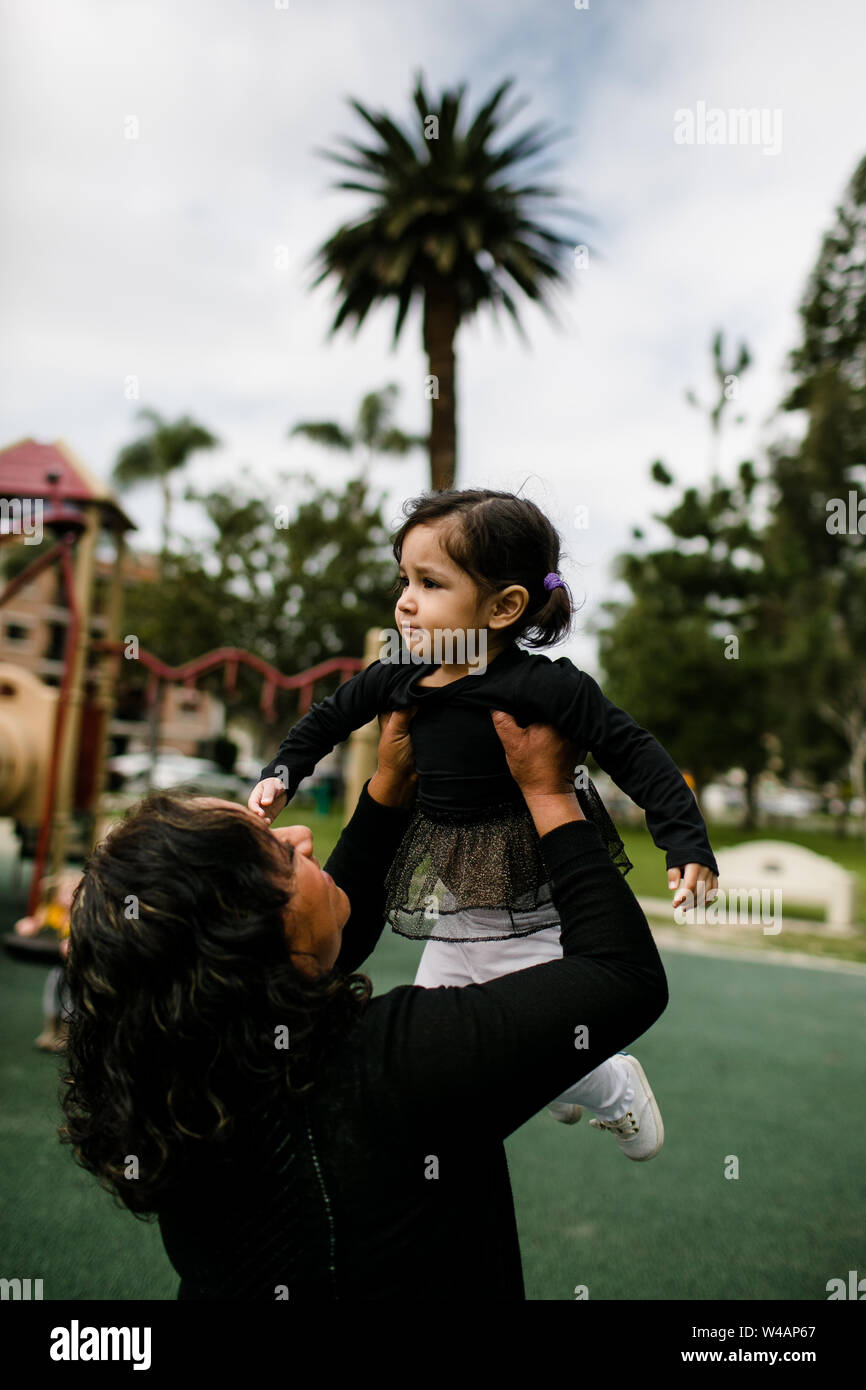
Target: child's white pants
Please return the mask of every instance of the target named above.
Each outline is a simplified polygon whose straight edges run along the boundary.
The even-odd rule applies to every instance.
[[[561,958],[562,954],[559,924],[525,936],[499,941],[450,941],[428,940],[414,982],[417,987],[462,986],[472,983],[482,984],[492,979]],[[594,1112],[598,1118],[610,1121],[620,1118],[628,1109],[634,1097],[627,1068],[621,1058],[613,1056],[556,1098],[558,1102],[581,1105]]]

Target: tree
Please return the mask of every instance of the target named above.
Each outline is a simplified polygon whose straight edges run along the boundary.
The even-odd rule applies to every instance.
[[[378,391],[369,393],[362,398],[354,426],[348,431],[334,421],[298,423],[291,431],[292,435],[300,434],[325,447],[351,454],[360,448],[366,451],[361,476],[367,479],[375,454],[382,454],[403,457],[414,448],[427,446],[427,437],[408,434],[393,425],[394,402],[400,389],[393,383]]]
[[[827,365],[811,375],[808,385],[808,427],[800,445],[773,449],[771,475],[776,495],[765,539],[766,560],[775,576],[784,640],[780,649],[780,676],[788,690],[797,693],[785,706],[782,741],[808,766],[828,741],[817,736],[822,723],[841,741],[842,759],[855,796],[866,802],[866,507],[859,511],[857,483],[863,478],[866,458],[866,424],[857,394],[844,374]]]
[[[600,655],[609,696],[645,723],[700,786],[713,776],[737,766],[746,772],[746,825],[754,823],[754,784],[766,761],[766,737],[773,725],[765,639],[771,615],[755,508],[760,481],[751,460],[740,462],[736,484],[727,484],[716,472],[704,490],[688,486],[669,510],[654,517],[668,532],[668,543],[657,550],[628,552],[618,557],[616,575],[632,590],[629,601],[602,605],[612,622],[600,632]],[[736,397],[728,390],[730,374],[722,363],[722,334],[716,333],[711,348],[720,397],[706,408],[714,463],[718,464],[721,430],[728,402]],[[651,477],[661,488],[674,488],[676,479],[659,459],[651,467]],[[737,357],[737,374],[744,372],[751,360],[744,344]],[[635,527],[634,540],[643,541],[643,533]]]
[[[161,555],[165,556],[169,548],[171,511],[173,499],[171,485],[172,476],[184,466],[191,454],[200,449],[210,449],[218,444],[219,440],[187,416],[173,423],[165,422],[156,411],[146,408],[139,411],[139,418],[151,422],[150,432],[124,447],[117,456],[112,475],[116,485],[122,488],[130,488],[144,482],[157,481],[162,489],[163,502]]]
[[[379,500],[370,498],[366,481],[356,478],[341,491],[317,488],[312,477],[286,475],[274,480],[270,496],[246,473],[237,485],[187,497],[203,506],[212,534],[206,545],[187,542],[183,550],[166,555],[159,582],[132,585],[127,602],[125,632],[138,634],[141,645],[175,666],[222,645],[248,648],[286,674],[301,672],[333,655],[363,655],[366,630],[392,623],[395,569]],[[235,710],[261,727],[259,708],[261,679],[241,668]],[[284,707],[296,697],[286,696]]]
[[[711,453],[710,460],[713,477],[717,476],[720,464],[721,433],[724,414],[731,401],[738,399],[739,391],[739,378],[752,362],[746,343],[741,344],[736,358],[726,365],[723,361],[723,333],[720,329],[714,336],[711,349],[714,375],[717,387],[717,399],[708,407],[704,407],[709,420],[711,436]],[[694,390],[690,388],[686,393],[687,402],[700,410],[701,405]],[[740,423],[746,418],[742,414],[736,417],[736,423]]]
[[[715,481],[703,492],[687,487],[671,509],[655,518],[667,528],[670,544],[653,551],[620,555],[615,573],[631,588],[631,600],[602,605],[611,622],[600,632],[600,656],[607,695],[651,729],[682,768],[690,770],[698,787],[736,765],[746,773],[746,825],[754,819],[754,782],[766,762],[765,734],[772,728],[764,644],[764,581],[759,560],[759,539],[751,513],[758,480],[750,461],[742,462],[735,487]],[[661,487],[675,487],[673,476],[657,461],[651,474]]]
[[[802,340],[789,359],[796,382],[785,403],[787,410],[808,408],[813,387],[821,379],[825,368],[841,373],[856,393],[862,393],[866,387],[866,160],[865,156],[858,165],[837,208],[835,225],[824,237],[816,265],[809,279],[800,307]]]
[[[335,187],[369,194],[374,201],[364,217],[340,227],[315,253],[319,273],[313,284],[334,276],[339,304],[329,333],[354,320],[356,334],[372,306],[389,301],[395,303],[395,346],[412,303],[421,302],[423,346],[428,360],[427,393],[431,402],[429,445],[432,489],[441,490],[454,486],[457,462],[456,427],[455,337],[460,326],[482,306],[507,312],[522,335],[514,288],[551,314],[549,290],[564,282],[566,261],[574,254],[573,239],[560,235],[538,216],[539,207],[556,214],[557,190],[533,181],[522,183],[515,170],[545,150],[554,134],[537,124],[495,150],[492,146],[522,103],[505,114],[500,107],[514,80],[506,80],[494,91],[465,130],[458,129],[465,86],[443,93],[435,109],[419,76],[413,96],[418,122],[401,130],[386,113],[370,111],[354,98],[349,102],[378,138],[370,145],[343,138],[351,153],[321,150],[325,157],[358,172],[362,177],[338,181]]]
[[[786,411],[806,411],[806,429],[800,441],[777,443],[771,454],[771,475],[775,496],[765,540],[766,559],[775,574],[785,634],[782,670],[787,688],[797,693],[785,710],[785,742],[808,762],[828,741],[815,736],[822,723],[842,753],[854,794],[866,803],[866,455],[866,157],[856,169],[823,242],[800,307],[801,341],[789,359],[795,382],[784,403]]]

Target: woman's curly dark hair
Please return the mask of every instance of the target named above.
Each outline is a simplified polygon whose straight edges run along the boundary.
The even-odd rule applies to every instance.
[[[333,1043],[344,1037],[369,1000],[373,988],[366,976],[302,971],[288,953],[283,918],[291,899],[291,849],[240,807],[235,810],[187,794],[152,794],[129,813],[90,856],[73,901],[67,974],[74,1010],[69,1024],[61,1141],[72,1145],[78,1161],[135,1214],[157,1211],[160,1197],[203,1144],[230,1138],[238,1116],[268,1104],[278,1092],[300,1095],[314,1084],[318,1064]]]

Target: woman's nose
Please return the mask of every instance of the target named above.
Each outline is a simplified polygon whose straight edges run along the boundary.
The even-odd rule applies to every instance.
[[[313,858],[313,838],[312,831],[306,826],[299,825],[295,826],[282,827],[276,832],[291,843],[295,851],[309,858]]]

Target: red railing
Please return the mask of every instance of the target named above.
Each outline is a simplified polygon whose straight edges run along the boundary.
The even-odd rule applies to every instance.
[[[340,673],[344,681],[363,668],[363,660],[351,657],[334,657],[293,676],[287,676],[261,658],[243,649],[224,647],[205,654],[177,667],[170,666],[149,652],[140,649],[136,657],[151,673],[148,694],[149,703],[154,689],[162,679],[192,687],[198,677],[221,666],[226,667],[225,688],[229,694],[235,691],[238,665],[245,665],[259,672],[264,678],[261,706],[264,715],[269,720],[275,717],[275,697],[277,689],[300,690],[299,709],[302,714],[309,708],[316,682],[331,674]],[[91,650],[123,655],[127,648],[127,643],[100,639],[91,642]]]

